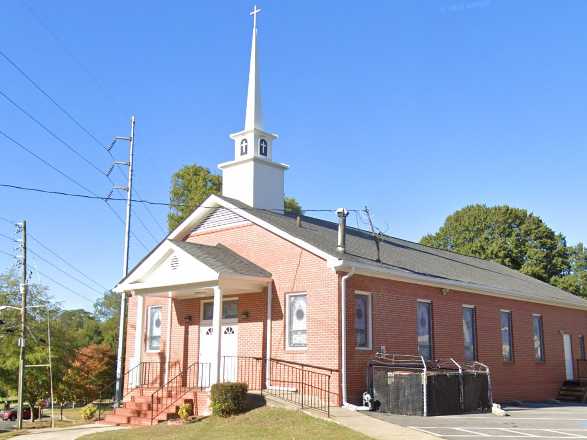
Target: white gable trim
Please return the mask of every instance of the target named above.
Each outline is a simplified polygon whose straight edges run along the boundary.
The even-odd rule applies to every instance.
[[[171,239],[181,240],[195,228],[199,222],[203,220],[210,210],[219,207],[223,207],[231,210],[247,220],[302,248],[326,260],[330,267],[338,263],[339,259],[304,241],[287,233],[271,224],[260,219],[253,214],[250,210],[242,209],[214,195],[212,195],[172,232],[169,237]]]
[[[178,246],[171,242],[166,240],[131,273],[128,278],[115,288],[116,292],[158,288],[168,286],[216,281],[221,277],[219,273],[198,260]],[[176,269],[178,272],[169,268],[166,275],[164,267],[166,261],[173,255],[178,256],[182,264]],[[154,279],[150,279],[152,275],[159,271],[163,271],[163,277]],[[190,266],[186,269],[186,262]]]

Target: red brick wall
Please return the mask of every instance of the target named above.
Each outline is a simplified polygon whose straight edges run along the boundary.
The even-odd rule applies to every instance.
[[[347,302],[349,370],[349,398],[358,402],[365,387],[365,366],[380,346],[385,345],[387,352],[397,352],[407,354],[417,354],[416,323],[416,304],[418,299],[432,300],[433,340],[433,358],[453,357],[458,361],[464,358],[464,344],[462,322],[463,305],[475,305],[476,311],[478,360],[488,365],[491,371],[494,400],[501,401],[513,399],[528,400],[554,399],[562,382],[565,378],[562,331],[571,334],[574,354],[578,354],[578,335],[587,333],[587,312],[474,294],[451,291],[445,296],[441,294],[440,289],[393,281],[359,276],[353,276],[349,281]],[[355,290],[373,292],[373,351],[360,351],[355,349],[354,320],[354,294]],[[512,318],[514,362],[503,362],[501,353],[500,309],[512,310]],[[532,313],[542,314],[545,350],[545,362],[537,362],[534,356],[532,322]]]
[[[416,354],[416,299],[432,300],[434,358],[453,357],[458,360],[463,359],[462,305],[476,305],[478,359],[491,367],[495,401],[519,399],[537,400],[554,398],[564,377],[564,362],[561,330],[572,334],[574,353],[578,352],[577,335],[587,333],[587,313],[573,310],[453,291],[443,296],[440,289],[355,275],[349,281],[347,313],[348,325],[348,378],[350,400],[359,404],[361,393],[365,390],[366,364],[380,346],[385,345],[388,352]],[[324,260],[256,225],[248,224],[225,229],[192,234],[187,240],[210,245],[221,243],[272,273],[274,283],[273,288],[272,357],[330,368],[337,371],[340,367],[340,333],[339,276],[328,268]],[[198,360],[199,341],[200,299],[174,299],[172,306],[171,363],[179,370]],[[265,356],[265,342],[266,292],[239,294],[239,356]],[[295,292],[308,292],[308,349],[301,351],[287,350],[285,330],[286,294]],[[354,290],[373,292],[373,351],[355,350],[354,323]],[[502,362],[499,309],[512,310],[514,363]],[[542,363],[534,361],[532,335],[532,313],[543,314],[546,361]],[[154,303],[162,303],[162,340],[160,353],[144,353],[143,360],[164,359],[167,340],[167,298],[147,298],[145,308]],[[129,300],[129,317],[127,343],[127,361],[132,358],[134,347],[134,332],[135,298]],[[334,395],[331,401],[336,402],[340,391],[339,375],[335,371],[331,385]],[[146,338],[147,315],[145,311],[144,332]],[[184,319],[187,315],[193,317],[190,323]],[[246,310],[248,318],[242,316]]]
[[[246,225],[191,235],[187,240],[210,245],[221,243],[272,273],[273,280],[272,317],[272,357],[315,365],[338,370],[339,366],[339,318],[337,276],[332,270],[328,269],[324,260],[255,225]],[[178,368],[184,368],[198,359],[199,345],[200,299],[175,299],[172,306],[171,363]],[[265,356],[266,318],[266,290],[254,293],[239,294],[239,356]],[[285,326],[286,294],[295,292],[306,292],[308,296],[308,349],[301,351],[287,349],[285,345]],[[167,299],[145,298],[144,340],[142,347],[146,347],[146,310],[149,305],[162,302],[162,327],[161,352],[156,354],[143,352],[143,361],[165,358],[165,346],[167,342]],[[127,344],[127,366],[132,357],[134,349],[135,299],[130,299]],[[334,374],[331,383],[334,402],[338,397],[338,375]],[[190,323],[183,319],[189,315],[193,316]],[[248,319],[243,316],[244,311],[248,312]]]
[[[213,245],[221,243],[242,256],[271,272],[274,282],[272,304],[272,356],[278,358],[321,366],[337,370],[339,366],[339,319],[337,275],[328,268],[324,260],[256,225],[246,225],[221,230],[191,235],[188,240],[204,244]],[[308,326],[308,349],[303,351],[286,349],[285,328],[286,294],[294,292],[307,292],[308,296],[307,312],[309,317]],[[260,299],[254,304],[265,313],[265,298]],[[255,334],[251,336],[260,343],[261,334]],[[246,343],[239,337],[239,346]]]

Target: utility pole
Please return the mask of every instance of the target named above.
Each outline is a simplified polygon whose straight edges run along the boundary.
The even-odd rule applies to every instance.
[[[22,429],[23,422],[22,418],[23,414],[23,390],[24,380],[25,358],[25,341],[26,325],[27,303],[27,293],[28,289],[27,282],[27,239],[26,220],[24,220],[20,226],[20,231],[22,234],[22,252],[21,256],[22,260],[22,277],[20,286],[21,300],[21,333],[19,341],[20,348],[19,361],[18,384],[18,401],[17,424],[17,429]]]
[[[128,183],[126,187],[117,188],[127,191],[126,215],[123,260],[123,278],[127,276],[129,263],[129,247],[132,197],[133,167],[135,134],[135,118],[133,114],[131,118],[131,128],[130,137],[115,137],[113,143],[119,140],[124,140],[129,142],[129,159],[127,163],[121,163],[128,166]],[[122,399],[122,378],[124,337],[126,312],[126,293],[122,292],[121,298],[117,358],[116,377],[116,403]],[[120,164],[116,162],[112,166]]]

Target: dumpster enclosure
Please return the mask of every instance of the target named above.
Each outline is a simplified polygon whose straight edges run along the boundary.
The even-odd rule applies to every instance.
[[[374,402],[374,410],[403,415],[435,416],[490,411],[492,405],[490,372],[487,366],[479,362],[458,362],[451,358],[446,360],[426,361],[420,356],[380,353],[368,363],[367,378],[369,390]]]

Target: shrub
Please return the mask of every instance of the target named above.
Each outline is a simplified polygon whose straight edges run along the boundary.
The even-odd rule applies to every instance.
[[[177,412],[178,417],[184,422],[188,420],[191,415],[193,415],[193,411],[192,404],[188,403],[183,403],[179,408]]]
[[[97,413],[97,408],[94,404],[90,404],[80,409],[80,414],[83,420],[90,420],[94,418],[96,411]]]
[[[240,413],[244,410],[245,402],[248,389],[247,384],[243,383],[221,383],[215,384],[211,387],[211,393],[212,411],[214,415],[218,415],[224,417]]]

